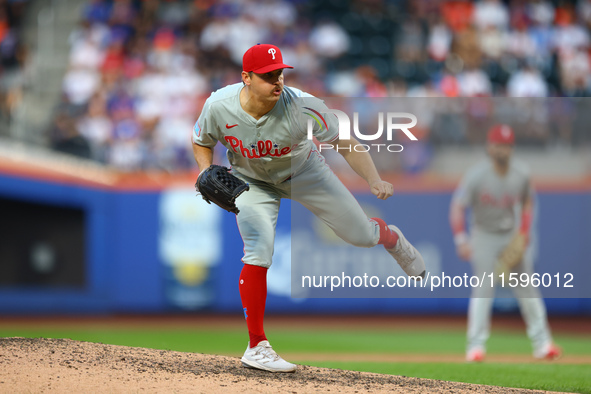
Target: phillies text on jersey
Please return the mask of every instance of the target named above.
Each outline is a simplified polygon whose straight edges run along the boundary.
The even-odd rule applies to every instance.
[[[227,149],[227,157],[234,170],[252,178],[275,184],[285,181],[302,167],[311,152],[316,150],[314,143],[307,138],[307,118],[304,113],[303,106],[321,111],[327,109],[322,101],[298,89],[285,86],[280,98],[271,111],[257,120],[242,109],[239,96],[244,85],[239,83],[230,85],[215,92],[208,98],[193,131],[193,142],[199,145],[213,148],[219,140]],[[327,117],[326,124],[315,126],[314,135],[320,142],[332,142],[338,138],[338,126],[336,117]]]

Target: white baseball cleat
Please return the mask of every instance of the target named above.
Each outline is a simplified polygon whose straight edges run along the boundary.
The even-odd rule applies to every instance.
[[[394,248],[390,249],[386,249],[393,257],[408,276],[415,277],[425,278],[425,264],[421,255],[415,247],[409,242],[406,239],[399,228],[393,225],[388,225],[389,229],[398,235],[399,239]]]
[[[485,350],[483,348],[477,347],[472,349],[471,349],[467,352],[466,357],[466,361],[469,362],[473,363],[478,362],[483,362],[485,358],[486,354]]]
[[[548,343],[539,349],[536,349],[533,354],[535,358],[539,359],[552,360],[556,360],[562,356],[562,349],[553,343]]]
[[[257,346],[250,348],[250,341],[241,361],[245,367],[259,369],[272,372],[282,372],[284,373],[296,371],[297,366],[282,359],[272,348],[269,342],[265,340],[260,342]]]

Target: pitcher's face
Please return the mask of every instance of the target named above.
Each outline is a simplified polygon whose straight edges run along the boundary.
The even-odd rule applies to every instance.
[[[270,101],[277,102],[284,88],[284,82],[283,69],[279,69],[263,74],[255,74],[257,73],[247,74],[243,79],[245,83],[249,85],[252,92],[262,101]]]

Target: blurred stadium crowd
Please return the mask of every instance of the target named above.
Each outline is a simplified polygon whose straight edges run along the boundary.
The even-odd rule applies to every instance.
[[[240,81],[242,53],[256,42],[277,44],[283,51],[285,62],[296,67],[286,73],[286,83],[320,97],[474,97],[463,110],[454,112],[461,120],[447,119],[450,129],[436,132],[429,128],[422,131],[422,140],[429,144],[474,144],[482,141],[461,115],[492,118],[494,107],[486,97],[585,97],[591,94],[591,0],[566,1],[530,0],[404,0],[331,0],[317,1],[295,0],[87,0],[82,9],[81,22],[70,38],[69,66],[63,80],[63,96],[48,134],[53,148],[96,160],[124,170],[155,169],[172,171],[194,167],[189,138],[203,102],[211,92],[223,86]],[[574,110],[561,99],[559,108],[531,123],[539,108],[521,120],[526,127],[516,129],[520,143],[542,146],[561,144],[574,145],[590,141],[586,131],[573,131],[573,126],[561,123]],[[554,102],[548,101],[545,108],[557,108]],[[554,112],[558,122],[548,122]],[[4,38],[0,53],[4,55]]]
[[[25,83],[25,63],[27,59],[27,53],[26,48],[21,41],[20,30],[24,13],[28,0],[11,0],[13,1],[2,0],[0,3],[0,119],[9,119],[13,108],[20,103]]]

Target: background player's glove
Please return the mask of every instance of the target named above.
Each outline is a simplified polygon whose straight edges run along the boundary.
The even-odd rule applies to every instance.
[[[233,213],[238,214],[239,210],[235,203],[236,198],[244,192],[250,189],[248,184],[230,173],[227,167],[216,165],[212,165],[200,174],[195,185],[196,189],[202,196],[205,201],[209,203],[213,202],[217,205],[226,210]]]
[[[510,242],[500,254],[497,263],[497,274],[505,273],[509,274],[515,266],[521,262],[524,256],[527,245],[527,239],[525,234],[521,233],[517,233],[511,240]]]

